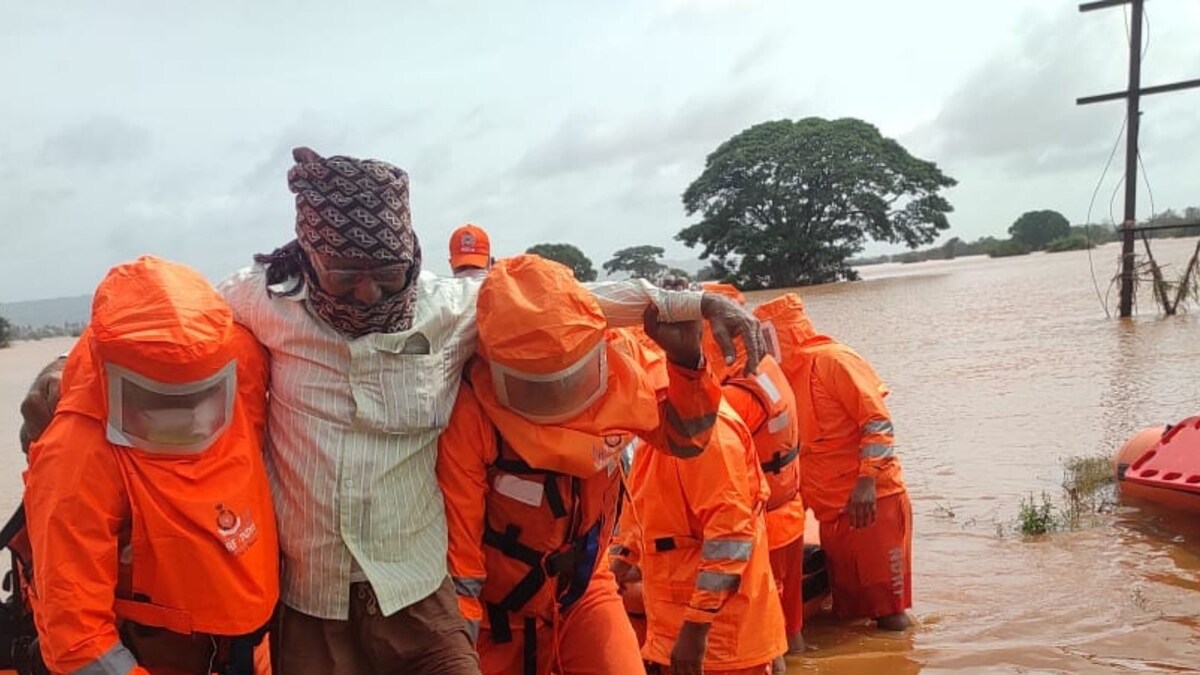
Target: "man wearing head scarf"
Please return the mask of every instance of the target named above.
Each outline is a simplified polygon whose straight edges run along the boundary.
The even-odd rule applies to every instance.
[[[441,278],[421,274],[421,248],[410,221],[408,173],[383,161],[339,156],[323,157],[308,148],[296,148],[287,184],[296,197],[296,239],[219,285],[236,316],[269,350],[272,367],[268,431],[269,463],[283,555],[278,675],[336,675],[371,672],[478,673],[478,663],[446,569],[446,519],[435,473],[437,439],[449,418],[466,360],[475,351],[478,280]],[[597,283],[589,286],[611,326],[639,324],[647,305],[656,305],[665,323],[707,318],[732,359],[732,336],[742,336],[756,363],[762,347],[756,319],[723,298],[699,293],[666,293],[643,281]],[[40,377],[21,408],[33,438],[53,405],[51,393],[55,372]]]
[[[463,614],[478,627],[477,645],[485,674],[631,675],[643,671],[638,642],[626,615],[605,555],[616,519],[621,482],[617,464],[621,450],[639,436],[686,457],[698,454],[705,445],[721,395],[716,383],[703,368],[697,328],[679,324],[664,326],[651,319],[647,327],[670,363],[653,358],[628,331],[609,329],[598,304],[565,266],[531,254],[500,261],[483,283],[480,294],[478,358],[467,368],[450,423],[439,443],[438,471],[450,526],[449,563]]]
[[[912,523],[911,506],[895,449],[893,424],[885,398],[890,391],[867,361],[849,347],[815,330],[799,295],[790,292],[755,308],[771,350],[792,385],[799,415],[802,498],[820,523],[820,540],[828,561],[835,614],[842,618],[873,618],[880,630],[905,630],[911,623],[906,611],[911,607],[911,565]]]
[[[278,599],[278,552],[276,526],[263,456],[267,377],[266,355],[250,333],[235,323],[227,303],[197,271],[155,258],[145,257],[113,268],[97,288],[90,325],[69,355],[62,399],[52,425],[30,449],[24,499],[33,566],[30,594],[43,663],[54,673],[252,674],[254,652]]]

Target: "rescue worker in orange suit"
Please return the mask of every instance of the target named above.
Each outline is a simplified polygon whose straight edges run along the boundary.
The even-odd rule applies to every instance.
[[[801,442],[801,485],[804,501],[820,523],[820,540],[829,562],[834,613],[841,618],[870,618],[883,630],[904,630],[912,624],[906,612],[911,606],[911,506],[894,446],[893,420],[885,402],[887,387],[866,360],[850,348],[815,330],[799,296],[792,292],[762,304],[755,310],[767,341],[791,383],[798,407]]]
[[[805,649],[802,634],[804,605],[803,584],[804,537],[806,509],[800,490],[799,435],[796,402],[789,382],[773,356],[765,356],[758,365],[756,374],[747,377],[739,365],[726,366],[723,361],[707,356],[721,352],[710,333],[706,332],[703,347],[711,369],[722,384],[724,399],[749,428],[763,473],[770,489],[764,515],[770,552],[770,566],[780,595],[789,653],[801,653]]]
[[[680,456],[695,456],[705,447],[721,396],[717,383],[702,365],[696,324],[661,324],[648,315],[645,331],[665,349],[670,384],[645,372],[657,358],[645,351],[637,337],[626,330],[608,330],[601,308],[565,266],[529,254],[499,261],[483,282],[478,299],[478,357],[466,372],[450,422],[439,441],[438,475],[449,521],[449,565],[464,616],[478,629],[477,645],[484,674],[625,675],[644,671],[637,640],[627,618],[606,555],[621,495],[620,452],[636,437],[646,438]]]
[[[642,655],[660,673],[674,675],[755,675],[782,671],[782,656],[787,650],[784,619],[770,567],[768,539],[763,513],[770,495],[748,426],[724,400],[713,419],[713,431],[702,454],[683,460],[643,442],[635,446],[629,480],[630,502],[621,519],[621,535],[611,549],[613,573],[623,584],[637,567],[648,624]]]
[[[279,553],[274,513],[262,455],[268,366],[265,353],[250,333],[233,322],[231,310],[203,276],[189,268],[150,256],[112,268],[95,292],[90,324],[68,357],[59,404],[50,426],[30,448],[24,499],[33,560],[32,601],[43,661],[52,673],[189,674],[270,672],[264,649],[255,649],[278,601]]]

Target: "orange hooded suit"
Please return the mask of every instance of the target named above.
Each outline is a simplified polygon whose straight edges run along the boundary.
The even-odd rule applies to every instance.
[[[705,672],[759,672],[786,651],[785,622],[770,569],[767,527],[763,515],[771,494],[749,427],[723,399],[713,423],[713,431],[701,456],[680,460],[643,441],[636,445],[629,479],[630,507],[621,514],[620,534],[611,549],[613,556],[641,569],[641,599],[647,616],[643,658],[667,666],[684,621],[711,624],[704,661]],[[705,356],[716,373],[724,372],[723,364],[712,355]]]
[[[713,426],[693,422],[711,417],[720,399],[719,388],[709,374],[664,364],[627,331],[609,330],[595,301],[562,266],[529,255],[500,261],[482,284],[478,301],[479,357],[469,368],[448,427],[439,439],[438,476],[445,500],[449,530],[449,565],[464,616],[479,629],[477,644],[484,673],[633,673],[642,671],[641,657],[604,553],[616,520],[620,492],[619,453],[638,436],[692,454],[705,446]],[[530,388],[546,387],[552,396],[544,401],[529,398]],[[578,404],[557,408],[556,403],[578,397]],[[596,364],[593,378],[587,364]]]
[[[772,571],[779,591],[786,624],[786,633],[789,637],[801,634],[804,615],[803,581],[804,533],[806,522],[806,507],[800,491],[801,467],[799,460],[799,423],[796,402],[791,385],[774,356],[768,354],[760,362],[755,376],[743,375],[745,352],[739,349],[735,364],[725,365],[721,350],[709,330],[705,330],[703,346],[710,367],[721,382],[725,400],[749,427],[770,492],[765,515]],[[735,287],[717,283],[715,289],[705,285],[706,290],[723,293],[744,305],[744,299]]]
[[[760,319],[768,346],[777,356],[795,394],[800,424],[801,489],[805,503],[820,522],[821,544],[829,559],[835,614],[847,618],[874,618],[901,613],[911,606],[911,508],[895,451],[892,418],[884,400],[889,390],[868,363],[849,347],[815,331],[799,296],[791,292],[758,306],[754,314]],[[877,522],[857,530],[850,526],[849,515],[842,512],[860,475],[874,477],[877,503]]]
[[[31,449],[25,497],[34,568],[31,595],[44,662],[52,672],[208,673],[208,663],[234,657],[226,650],[254,639],[223,640],[256,634],[272,615],[278,595],[278,548],[274,516],[262,455],[267,375],[266,356],[251,334],[233,323],[230,309],[203,277],[191,269],[148,257],[112,269],[96,291],[90,325],[71,353],[64,373],[62,397],[51,425]],[[174,647],[154,646],[161,636],[174,636]]]

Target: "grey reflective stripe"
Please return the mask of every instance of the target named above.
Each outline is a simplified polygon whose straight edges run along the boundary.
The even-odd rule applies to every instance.
[[[735,591],[740,587],[741,575],[708,571],[703,571],[698,574],[695,585],[697,589],[715,592],[730,591]]]
[[[892,422],[888,420],[872,420],[863,426],[863,435],[883,434],[889,436],[894,436],[894,430]]]
[[[702,553],[702,559],[709,560],[722,560],[749,561],[752,549],[752,542],[740,540],[708,540],[703,542]]]
[[[467,620],[467,629],[473,644],[477,644],[480,630],[480,622],[473,620]]]
[[[83,668],[75,671],[75,675],[127,675],[138,665],[131,652],[122,644],[118,642],[103,655]]]
[[[484,578],[452,577],[453,584],[456,592],[459,596],[464,596],[474,598],[480,597],[485,582]]]
[[[860,457],[864,459],[869,458],[884,458],[893,456],[894,452],[894,446],[882,444],[868,444],[863,446],[860,452]]]
[[[709,414],[698,417],[683,419],[673,405],[668,401],[665,407],[666,421],[672,429],[685,436],[691,438],[708,431],[715,425],[716,413]]]

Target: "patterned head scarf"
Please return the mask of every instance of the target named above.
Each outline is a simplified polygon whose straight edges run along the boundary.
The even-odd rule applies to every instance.
[[[417,292],[416,281],[420,271],[421,255],[419,243],[411,224],[408,174],[401,169],[383,161],[339,156],[324,158],[309,148],[300,147],[292,150],[296,163],[288,172],[289,189],[296,195],[296,228],[297,240],[307,259],[303,267],[310,302],[317,315],[349,339],[379,332],[398,332],[411,328]],[[314,254],[338,258],[376,261],[381,265],[408,264],[408,282],[402,291],[383,298],[373,305],[366,305],[330,294],[322,288],[309,261]]]

